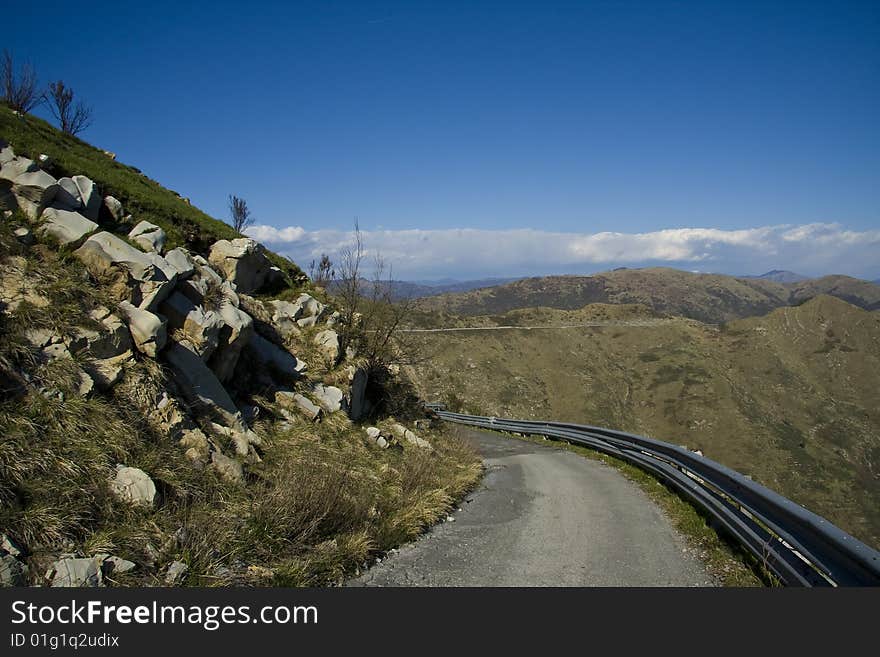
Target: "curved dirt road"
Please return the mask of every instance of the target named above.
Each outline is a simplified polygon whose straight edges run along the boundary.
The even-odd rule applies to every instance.
[[[421,539],[402,548],[347,585],[351,586],[707,586],[713,583],[698,558],[692,554],[658,507],[636,486],[612,468],[561,449],[508,438],[490,432],[462,429],[481,451],[487,471],[481,486],[462,503],[452,522],[442,523]]]

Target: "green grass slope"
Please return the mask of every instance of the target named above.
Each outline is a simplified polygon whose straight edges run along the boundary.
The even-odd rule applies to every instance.
[[[31,115],[22,118],[0,104],[0,137],[13,145],[16,153],[34,159],[41,154],[50,155],[53,164],[47,170],[56,177],[84,175],[97,183],[103,194],[113,196],[121,201],[126,212],[132,214],[137,221],[147,220],[161,227],[168,236],[168,249],[182,246],[206,256],[212,243],[220,239],[233,239],[240,236],[231,226],[208,215],[190,204],[180,196],[147,177],[137,169],[114,160],[101,150],[73,136],[63,133],[48,123]],[[308,279],[296,264],[280,255],[268,252],[273,263],[284,271],[292,285],[301,285]]]

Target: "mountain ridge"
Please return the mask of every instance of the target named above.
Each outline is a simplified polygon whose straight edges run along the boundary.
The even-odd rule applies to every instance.
[[[502,313],[519,308],[542,306],[564,309],[576,309],[591,303],[643,304],[662,314],[687,317],[708,323],[718,323],[764,314],[776,308],[797,305],[815,296],[825,293],[836,296],[867,310],[880,309],[880,286],[860,279],[837,275],[784,284],[774,280],[688,272],[674,268],[623,269],[586,276],[571,275],[527,278],[502,285],[461,293],[448,293],[416,301],[416,307],[423,312],[444,312],[463,316]]]

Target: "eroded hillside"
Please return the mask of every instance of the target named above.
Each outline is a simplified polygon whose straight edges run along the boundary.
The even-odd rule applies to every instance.
[[[415,367],[424,397],[447,402],[453,407],[480,414],[582,422],[644,434],[695,449],[746,474],[818,512],[870,544],[880,543],[880,315],[823,294],[796,307],[781,307],[763,316],[734,321],[719,327],[684,318],[659,318],[642,308],[622,306],[590,306],[578,311],[535,309],[473,319],[476,325],[569,326],[561,328],[479,330],[415,334],[430,358]]]

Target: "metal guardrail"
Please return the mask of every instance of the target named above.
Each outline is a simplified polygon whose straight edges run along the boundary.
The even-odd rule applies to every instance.
[[[825,519],[736,471],[682,447],[649,438],[603,428],[577,424],[507,419],[460,414],[433,408],[439,418],[451,422],[495,430],[555,438],[597,450],[633,464],[647,471],[677,491],[706,513],[787,586],[880,586],[880,552],[859,541]]]

